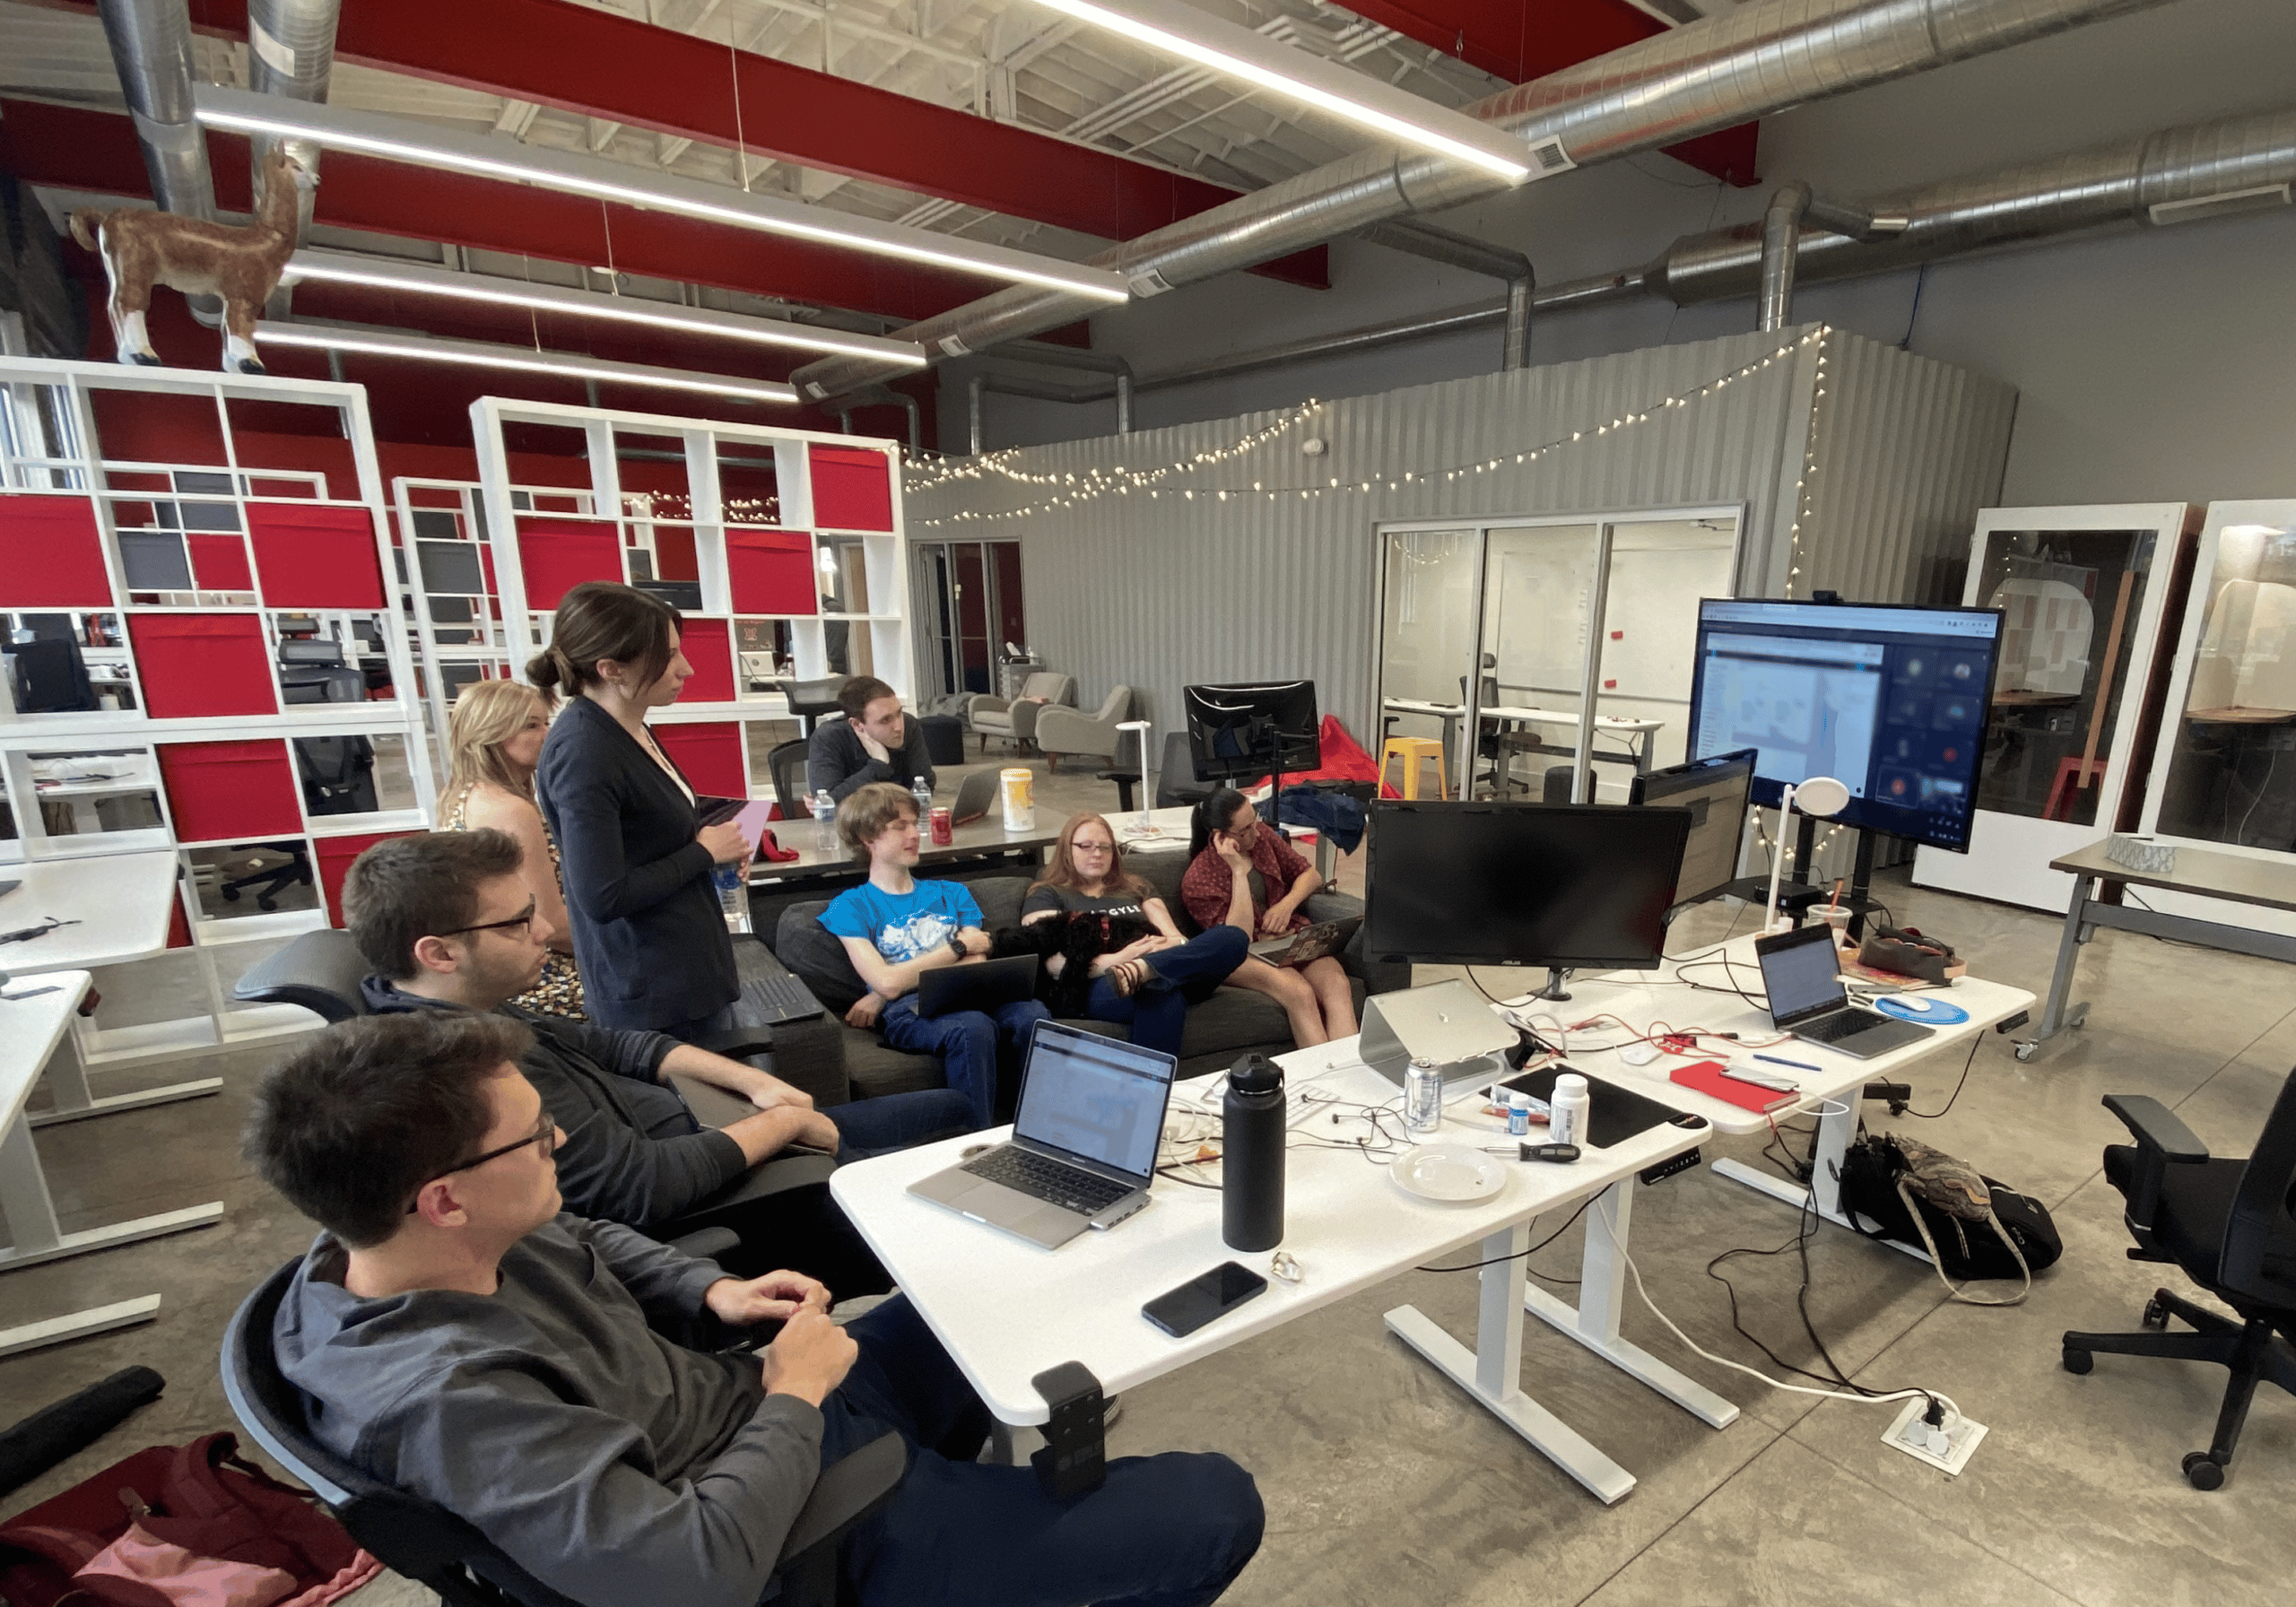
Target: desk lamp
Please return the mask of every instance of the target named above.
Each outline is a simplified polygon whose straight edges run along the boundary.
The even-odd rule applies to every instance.
[[[1830,818],[1839,813],[1851,800],[1847,785],[1836,778],[1822,776],[1806,777],[1801,784],[1785,786],[1781,801],[1778,838],[1772,852],[1772,866],[1764,934],[1775,934],[1787,930],[1790,924],[1779,915],[1779,901],[1782,870],[1785,859],[1787,822],[1795,812],[1815,818]]]
[[[1145,718],[1118,722],[1118,731],[1136,733],[1139,743],[1140,804],[1135,822],[1136,830],[1144,834],[1151,829],[1150,764],[1150,734],[1152,723]]]

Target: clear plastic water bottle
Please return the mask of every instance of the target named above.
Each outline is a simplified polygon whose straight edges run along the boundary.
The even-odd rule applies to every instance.
[[[729,932],[735,934],[748,934],[752,929],[747,891],[746,866],[740,863],[717,864],[713,866],[713,880],[720,899],[722,912]]]
[[[822,851],[833,851],[837,847],[836,820],[837,802],[826,789],[813,795],[812,807],[816,827],[816,847]]]
[[[933,804],[933,795],[931,786],[921,777],[912,779],[911,792],[917,802],[919,826],[929,826]]]

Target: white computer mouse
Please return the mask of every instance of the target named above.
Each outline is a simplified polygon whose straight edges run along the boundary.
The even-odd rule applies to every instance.
[[[1895,1007],[1914,1013],[1930,1013],[1934,1008],[1934,1002],[1918,995],[1900,994],[1892,996],[1892,1003]]]
[[[1646,1043],[1637,1043],[1623,1047],[1620,1051],[1620,1059],[1629,1066],[1639,1067],[1648,1065],[1657,1060],[1660,1052],[1653,1046]]]

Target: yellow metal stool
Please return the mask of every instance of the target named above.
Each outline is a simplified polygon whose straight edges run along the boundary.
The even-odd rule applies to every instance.
[[[1443,743],[1431,738],[1390,737],[1383,743],[1378,779],[1384,791],[1390,760],[1400,760],[1404,766],[1399,795],[1407,800],[1420,797],[1419,786],[1424,762],[1432,760],[1438,771],[1438,788],[1435,797],[1448,797]]]

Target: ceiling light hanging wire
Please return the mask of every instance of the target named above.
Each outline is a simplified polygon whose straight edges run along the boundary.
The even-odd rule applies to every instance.
[[[740,187],[745,194],[752,189],[747,164],[745,135],[738,67],[738,50],[735,41],[735,21],[729,13],[727,38],[729,74],[736,132],[735,161]],[[824,13],[822,25],[825,34],[829,25]]]

